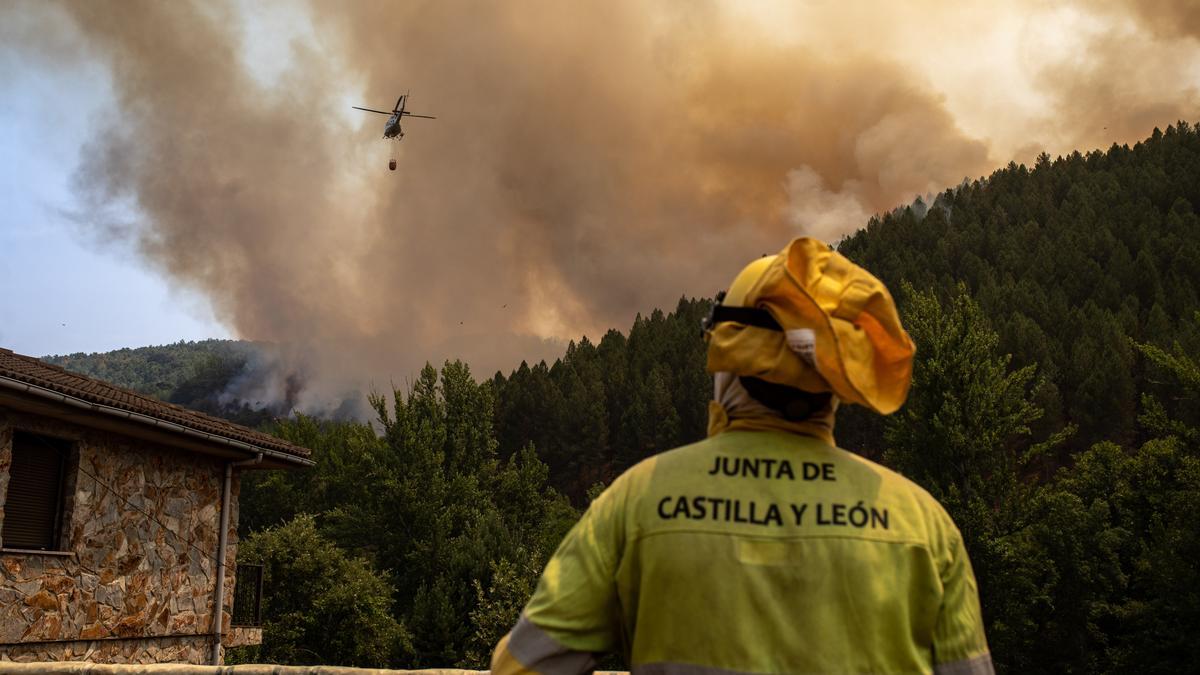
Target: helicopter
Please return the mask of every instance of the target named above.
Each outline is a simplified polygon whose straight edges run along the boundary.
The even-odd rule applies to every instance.
[[[421,115],[406,111],[405,107],[409,94],[407,93],[399,97],[394,108],[391,112],[352,106],[353,109],[380,114],[390,115],[385,125],[383,138],[399,141],[403,138],[404,134],[401,124],[402,117],[412,117],[430,119],[437,119],[433,116]],[[396,161],[394,157],[389,162],[389,169],[394,171],[396,167]]]

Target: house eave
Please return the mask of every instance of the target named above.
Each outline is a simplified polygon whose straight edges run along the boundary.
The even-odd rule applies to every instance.
[[[166,445],[226,459],[244,459],[261,453],[264,460],[254,468],[300,468],[315,465],[313,460],[204,431],[193,429],[151,416],[85,400],[15,379],[0,375],[0,405],[73,423],[123,434]]]

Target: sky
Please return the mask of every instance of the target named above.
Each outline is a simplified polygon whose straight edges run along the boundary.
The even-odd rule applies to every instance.
[[[216,320],[204,296],[177,286],[139,262],[132,243],[101,240],[90,235],[73,217],[74,202],[71,180],[82,146],[90,131],[89,122],[101,109],[112,104],[107,71],[97,65],[81,64],[53,73],[33,67],[6,41],[0,41],[0,89],[7,93],[0,100],[0,180],[0,290],[0,347],[31,355],[98,351],[211,337],[228,338],[233,334]]]
[[[315,400],[352,382],[402,382],[424,363],[462,357],[482,376],[561,353],[566,341],[628,327],[635,315],[714,293],[747,261],[803,235],[835,242],[879,213],[1045,151],[1053,155],[1136,142],[1156,127],[1200,117],[1200,12],[1193,3],[1146,0],[975,2],[582,1],[465,2],[16,2],[0,6],[0,182],[0,345],[27,354],[96,351],[209,337],[240,337],[286,345],[282,370],[302,370]],[[411,89],[410,110],[438,119],[408,121],[403,143],[381,141],[382,117],[352,110],[353,105],[385,109]]]

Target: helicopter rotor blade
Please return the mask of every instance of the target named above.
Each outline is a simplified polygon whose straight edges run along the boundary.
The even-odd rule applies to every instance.
[[[381,114],[387,115],[391,115],[396,111],[389,112],[371,109],[364,108],[356,106],[352,106],[352,108],[359,110]]]
[[[436,116],[431,116],[414,114],[409,112],[403,112],[403,116],[408,117],[413,117],[431,119],[436,119]]]

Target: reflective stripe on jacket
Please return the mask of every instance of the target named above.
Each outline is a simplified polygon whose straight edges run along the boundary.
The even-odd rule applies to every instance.
[[[812,437],[776,431],[729,431],[646,460],[619,477],[592,505],[555,552],[517,626],[496,648],[492,672],[579,673],[594,667],[593,653],[621,651],[634,672],[664,674],[913,672],[992,673],[974,577],[960,534],[946,512],[927,492],[898,474]]]

